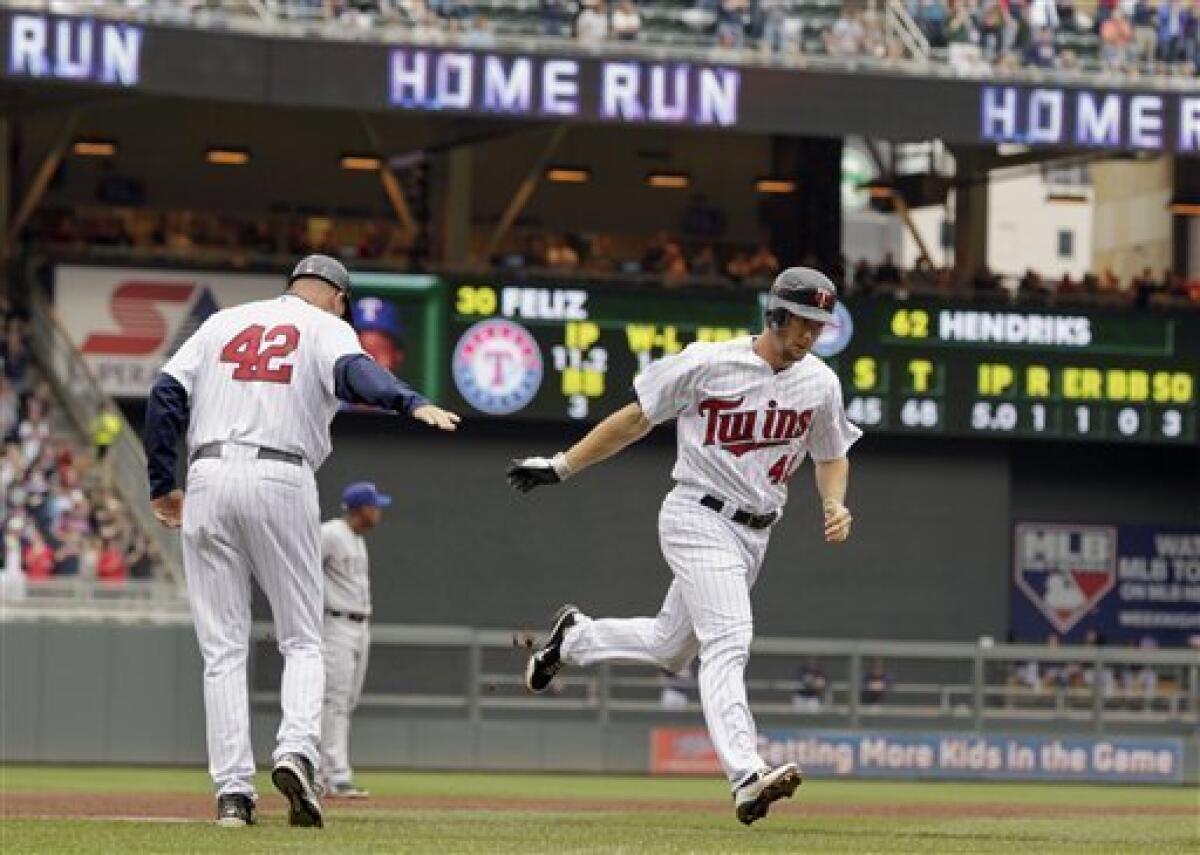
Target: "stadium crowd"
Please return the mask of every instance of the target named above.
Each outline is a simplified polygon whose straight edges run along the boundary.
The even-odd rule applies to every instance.
[[[123,502],[107,485],[103,466],[97,464],[92,453],[67,437],[67,431],[59,428],[48,384],[39,381],[31,365],[27,324],[23,317],[0,302],[3,326],[0,330],[0,439],[4,445],[0,457],[0,516],[4,521],[0,568],[6,572],[22,572],[29,583],[62,578],[96,579],[105,582],[153,578],[156,563],[152,546],[133,523]]]
[[[208,27],[226,25],[237,16],[259,18],[264,14],[350,35],[367,35],[394,28],[424,42],[458,39],[476,47],[493,47],[497,36],[537,36],[573,39],[590,44],[639,41],[654,44],[800,57],[807,54],[890,62],[912,57],[913,45],[891,36],[880,6],[848,0],[839,6],[818,0],[542,0],[533,3],[491,0],[210,0],[41,0],[51,11],[113,14],[180,23],[191,21]],[[1110,73],[1194,75],[1200,66],[1200,16],[1194,0],[904,0],[908,18],[929,45],[929,57],[969,74],[1001,73],[1019,68],[1102,71]]]
[[[33,218],[23,236],[27,246],[58,255],[117,258],[147,262],[200,263],[237,268],[253,264],[279,264],[310,252],[325,252],[369,266],[402,270],[419,266],[410,242],[395,225],[376,221],[296,217],[274,218],[180,211],[127,213],[113,209],[46,209]],[[488,262],[494,269],[544,271],[567,275],[613,277],[615,281],[656,282],[669,289],[699,285],[761,288],[776,274],[781,264],[766,242],[750,245],[720,243],[707,238],[660,232],[648,241],[603,234],[562,234],[531,227],[518,230]],[[1109,269],[1077,278],[1067,275],[1052,277],[1027,269],[1019,278],[979,270],[964,283],[954,270],[919,262],[911,269],[902,269],[889,254],[878,265],[861,259],[836,261],[832,270],[835,280],[844,281],[849,294],[944,294],[988,300],[1034,303],[1085,303],[1141,308],[1169,300],[1173,307],[1200,306],[1200,280],[1188,280],[1168,269],[1157,274],[1147,268],[1133,278],[1122,279]]]

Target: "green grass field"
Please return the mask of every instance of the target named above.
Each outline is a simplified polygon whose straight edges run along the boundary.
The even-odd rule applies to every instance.
[[[1131,853],[1200,853],[1200,794],[1196,789],[1052,785],[810,781],[768,818],[747,829],[736,822],[719,779],[653,779],[595,776],[418,773],[363,773],[358,781],[373,793],[369,802],[327,802],[327,827],[321,831],[288,828],[278,799],[264,798],[257,828],[221,830],[206,820],[211,809],[207,777],[200,771],[147,769],[0,767],[1,852],[449,852],[720,852],[1041,853],[1046,852]],[[264,776],[259,792],[272,793]],[[38,819],[26,816],[39,812],[56,814]]]

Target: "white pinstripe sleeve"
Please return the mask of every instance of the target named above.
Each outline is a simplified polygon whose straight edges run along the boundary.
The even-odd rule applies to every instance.
[[[344,355],[364,353],[356,332],[347,322],[327,313],[321,320],[318,341],[319,376],[331,395],[334,385],[334,367],[338,359]]]
[[[634,389],[644,414],[652,424],[657,425],[676,417],[690,406],[695,396],[696,380],[705,363],[701,356],[700,344],[693,343],[677,354],[660,359],[652,363],[634,379]]]
[[[862,431],[849,420],[845,410],[840,382],[831,371],[828,376],[826,401],[815,411],[808,439],[809,450],[813,459],[819,461],[833,460],[846,456],[849,449],[862,435]]]
[[[214,314],[209,317],[178,349],[161,370],[176,379],[190,396],[198,373],[204,361],[208,342],[214,325],[213,318],[218,316]]]

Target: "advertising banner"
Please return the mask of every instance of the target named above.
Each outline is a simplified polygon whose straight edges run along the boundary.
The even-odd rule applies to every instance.
[[[1142,643],[1146,638],[1161,646],[1183,646],[1200,633],[1200,527],[1110,526],[1041,523],[1023,523],[1016,526],[1010,628],[1016,641],[1037,643],[1056,633],[1063,641],[1078,642],[1090,631],[1098,632],[1108,644]]]
[[[281,275],[250,274],[120,267],[58,266],[55,271],[54,289],[57,314],[73,345],[79,349],[105,392],[117,397],[145,397],[162,365],[209,315],[222,308],[279,294],[285,283]]]
[[[1183,741],[1176,738],[1066,738],[1038,736],[796,730],[772,730],[760,734],[758,751],[770,765],[794,761],[812,778],[860,778],[1034,780],[1140,783],[1182,783]],[[721,767],[704,729],[658,728],[651,733],[651,774],[721,774]]]

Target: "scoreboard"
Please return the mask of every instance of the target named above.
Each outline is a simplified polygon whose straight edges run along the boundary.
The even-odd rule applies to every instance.
[[[866,430],[880,433],[1018,437],[1186,444],[1197,441],[1196,383],[1200,372],[1200,314],[982,305],[976,303],[858,298],[838,306],[837,323],[826,330],[815,350],[840,375],[849,416]],[[465,414],[527,419],[596,421],[633,399],[632,379],[652,360],[677,352],[693,341],[719,341],[760,331],[764,295],[748,291],[675,292],[606,285],[566,285],[543,279],[506,281],[453,279],[448,285],[449,404]]]

